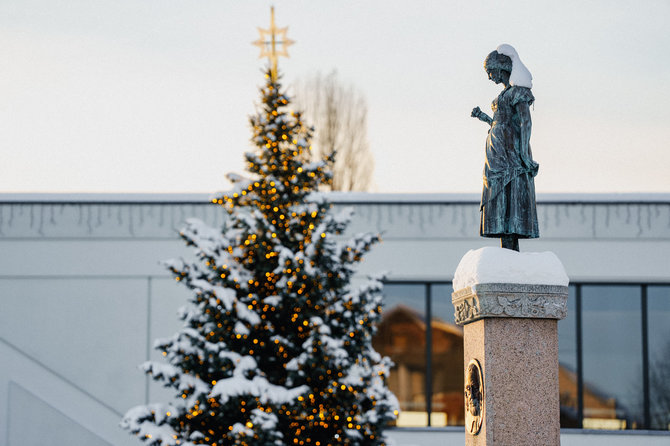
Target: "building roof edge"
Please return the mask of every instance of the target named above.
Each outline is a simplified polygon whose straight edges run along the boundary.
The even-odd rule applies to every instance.
[[[219,194],[195,193],[0,193],[0,203],[139,203],[172,203],[177,204],[181,203],[190,204],[206,203]],[[473,193],[377,193],[355,192],[331,192],[326,194],[330,201],[337,204],[441,204],[478,203],[481,195]],[[663,203],[670,204],[670,193],[538,193],[537,198],[538,203],[570,203],[577,204],[581,203],[590,204],[603,203]]]

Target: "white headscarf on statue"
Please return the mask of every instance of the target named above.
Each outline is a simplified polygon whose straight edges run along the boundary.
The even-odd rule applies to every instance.
[[[512,61],[512,70],[510,76],[510,85],[523,87],[532,88],[532,76],[530,72],[520,59],[516,50],[510,44],[502,44],[497,47],[496,51],[501,54],[508,56]]]

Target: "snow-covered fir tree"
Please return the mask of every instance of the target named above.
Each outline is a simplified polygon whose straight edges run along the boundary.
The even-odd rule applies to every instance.
[[[222,228],[214,229],[197,220],[189,220],[180,235],[196,251],[197,259],[191,263],[182,260],[166,262],[176,278],[194,293],[179,315],[185,324],[174,336],[155,342],[167,362],[147,362],[142,367],[151,377],[176,391],[172,403],[139,406],[127,411],[121,425],[151,445],[373,445],[385,445],[384,428],[397,416],[398,402],[385,384],[391,363],[372,348],[371,339],[381,314],[381,282],[374,278],[355,288],[351,284],[356,264],[378,239],[376,235],[362,234],[345,241],[341,235],[349,223],[351,210],[336,214],[318,188],[330,181],[329,160],[307,163],[311,132],[301,121],[300,115],[287,112],[289,102],[278,81],[268,73],[261,93],[263,102],[251,120],[255,152],[245,153],[250,178],[229,174],[234,189],[212,201],[230,214]]]

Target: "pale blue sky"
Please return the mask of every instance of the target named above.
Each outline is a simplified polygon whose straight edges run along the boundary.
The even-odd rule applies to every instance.
[[[479,192],[486,126],[468,116],[475,105],[487,110],[500,88],[488,81],[482,66],[484,57],[500,43],[513,44],[534,77],[533,153],[541,168],[535,184],[539,192],[670,192],[670,150],[667,106],[670,102],[670,35],[667,31],[670,9],[669,1],[525,1],[481,2],[305,0],[301,1],[165,0],[3,0],[0,4],[0,192],[212,192],[228,188],[224,173],[243,170],[242,153],[250,149],[247,116],[253,112],[265,63],[251,42],[259,37],[256,27],[268,27],[270,4],[275,4],[277,26],[289,26],[288,36],[297,42],[280,62],[286,85],[315,73],[337,69],[341,79],[353,83],[368,98],[369,138],[375,157],[376,190],[383,192]]]

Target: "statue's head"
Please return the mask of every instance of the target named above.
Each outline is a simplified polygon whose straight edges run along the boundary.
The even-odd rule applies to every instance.
[[[500,53],[498,51],[494,50],[487,56],[484,62],[484,67],[487,73],[497,69],[511,73],[513,66],[512,60],[510,57]]]

